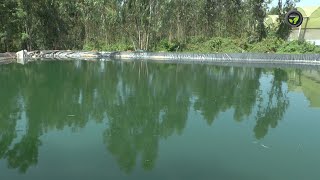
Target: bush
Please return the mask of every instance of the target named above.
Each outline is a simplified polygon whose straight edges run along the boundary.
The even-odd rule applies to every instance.
[[[250,44],[250,48],[249,46],[248,50],[250,52],[269,53],[276,53],[278,51],[279,47],[281,47],[284,42],[284,41],[276,37],[270,37],[266,38],[261,41],[256,43]]]
[[[307,42],[295,41],[285,41],[273,35],[269,35],[268,37],[264,39],[259,42],[251,41],[251,37],[243,38],[225,38],[219,37],[207,38],[203,36],[199,36],[189,37],[186,41],[186,43],[182,43],[176,40],[170,41],[166,39],[161,40],[156,46],[154,46],[153,50],[158,51],[174,52],[177,51],[196,52],[203,53],[239,53],[243,52],[266,53],[320,53],[320,47],[313,44]],[[134,50],[134,48],[131,44],[127,43],[123,43],[107,44],[104,42],[90,42],[85,44],[83,48],[86,50],[111,51],[119,51]]]
[[[180,42],[176,40],[173,40],[171,43],[168,39],[164,39],[160,41],[159,44],[156,49],[158,51],[165,51],[169,52],[180,51],[183,49],[183,43]]]
[[[208,38],[207,38],[203,36],[191,36],[193,37],[189,37],[187,40],[187,43],[190,44],[197,44],[205,42]]]
[[[185,51],[194,52],[241,52],[245,51],[246,45],[242,40],[240,40],[228,38],[214,37],[215,38],[205,39],[206,38],[199,36],[201,37],[192,37],[188,39]]]
[[[298,53],[296,54],[305,53],[319,53],[319,51],[320,47],[315,46],[315,45],[308,42],[302,41],[304,42],[298,41],[290,41],[292,42],[287,42],[283,43],[281,47],[280,47],[278,52],[281,53]]]
[[[192,52],[201,52],[216,53],[220,52],[231,53],[247,52],[260,53],[320,53],[320,47],[313,44],[307,42],[295,41],[285,41],[273,35],[270,35],[266,38],[265,38],[259,42],[251,41],[251,37],[245,38],[236,38],[236,39],[216,37],[208,39],[206,39],[203,37],[192,37],[188,39],[186,46],[185,51]]]
[[[102,51],[121,51],[134,50],[133,46],[129,44],[123,43],[108,44],[104,42],[88,42],[90,43],[86,43],[83,47],[84,50],[89,50],[89,51],[93,50]]]

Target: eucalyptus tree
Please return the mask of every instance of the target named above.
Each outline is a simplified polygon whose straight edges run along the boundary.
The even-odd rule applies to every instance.
[[[266,13],[267,5],[265,2],[265,0],[252,0],[248,2],[250,2],[250,6],[251,18],[256,20],[256,22],[252,24],[254,29],[253,29],[257,36],[258,41],[261,41],[263,37],[264,38],[265,38],[267,34],[266,33],[266,29],[264,23],[264,21],[266,17]]]
[[[169,6],[166,6],[167,1],[161,1],[139,0],[127,0],[122,2],[120,11],[121,15],[121,26],[125,33],[129,39],[128,40],[132,42],[134,47],[137,49],[148,49],[160,27],[161,27],[163,22],[159,17],[163,18],[164,11]]]
[[[283,0],[278,0],[278,7],[277,7],[279,19],[278,17],[279,25],[279,27],[276,33],[277,33],[278,37],[282,38],[283,39],[287,39],[289,36],[291,29],[291,27],[287,25],[285,21],[284,21],[286,13],[294,8],[297,2],[300,2],[300,0],[285,0],[283,3]]]
[[[21,15],[16,7],[17,7],[17,1],[13,0],[4,0],[0,2],[0,51],[8,51],[15,50],[19,48],[20,38],[20,34],[21,36],[18,26],[19,22],[20,24],[20,19],[19,19]]]
[[[50,0],[37,1],[21,0],[4,0],[0,2],[0,13],[1,17],[0,22],[0,50],[4,51],[17,50],[23,48],[30,50],[39,49],[79,49],[90,47],[97,50],[108,49],[116,44],[123,45],[137,49],[154,49],[162,40],[175,41],[181,43],[185,43],[188,38],[195,36],[201,36],[206,38],[219,37],[224,37],[241,38],[253,35],[256,40],[260,40],[265,37],[266,33],[263,22],[266,14],[268,0],[156,0],[84,0],[76,1],[58,0],[54,1]],[[286,11],[294,6],[294,0],[286,0],[284,4],[279,0],[279,13],[282,17]],[[282,25],[278,32],[279,36],[283,36],[286,26]],[[124,47],[110,48],[120,50],[124,49]]]

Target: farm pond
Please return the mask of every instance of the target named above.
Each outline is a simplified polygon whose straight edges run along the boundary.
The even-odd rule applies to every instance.
[[[0,180],[31,180],[40,179],[53,180],[88,179],[103,180],[107,179],[154,180],[210,180],[215,179],[224,180],[299,180],[303,179],[316,180],[320,179],[320,130],[320,69],[234,67],[203,64],[176,64],[136,61],[123,62],[119,61],[76,61],[38,61],[24,65],[10,64],[0,66]]]

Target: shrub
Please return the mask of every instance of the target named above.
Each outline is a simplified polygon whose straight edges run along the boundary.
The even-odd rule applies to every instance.
[[[249,51],[250,52],[270,53],[274,53],[278,51],[278,49],[284,42],[284,41],[278,38],[274,37],[269,37],[267,38],[266,38],[261,41],[256,43],[250,44]]]
[[[180,51],[182,50],[184,46],[183,43],[180,42],[176,40],[171,41],[171,43],[168,39],[164,39],[160,41],[159,44],[156,49],[158,51],[167,51],[169,52]]]
[[[88,42],[90,43],[86,43],[83,48],[85,50],[90,50],[107,51],[121,51],[134,50],[133,46],[129,44],[124,43],[120,43],[108,44],[104,42]]]
[[[317,53],[317,50],[319,50],[319,47],[315,46],[315,45],[308,42],[302,41],[304,42],[299,41],[295,40],[297,41],[291,41],[283,43],[283,45],[279,48],[279,52],[282,53]]]
[[[243,52],[246,47],[246,44],[241,40],[233,39],[229,38],[213,37],[215,38],[205,39],[206,38],[199,36],[201,37],[193,37],[188,40],[186,46],[185,50],[191,52]]]

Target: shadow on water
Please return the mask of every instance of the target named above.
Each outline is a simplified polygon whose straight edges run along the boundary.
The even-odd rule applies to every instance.
[[[40,136],[54,129],[61,130],[65,127],[70,127],[75,131],[84,128],[90,118],[101,124],[107,117],[108,123],[103,134],[103,139],[107,150],[113,155],[124,172],[130,173],[136,165],[138,157],[141,157],[141,166],[146,170],[151,170],[155,165],[159,147],[159,141],[175,134],[182,134],[187,122],[189,111],[193,109],[200,112],[208,125],[212,125],[220,113],[230,109],[234,109],[234,120],[241,122],[253,114],[256,118],[256,124],[253,130],[256,138],[260,139],[266,136],[270,127],[275,128],[284,115],[289,105],[287,93],[284,85],[296,71],[286,71],[279,69],[264,70],[266,69],[231,67],[222,67],[203,65],[165,64],[138,62],[116,62],[112,61],[99,63],[95,62],[42,62],[22,66],[15,64],[0,67],[0,159],[6,159],[9,168],[18,169],[21,173],[25,173],[29,167],[38,164],[38,147],[41,146]],[[270,89],[262,89],[260,79],[267,72],[272,74],[271,82],[266,86]],[[24,118],[27,124],[22,130],[17,123]],[[301,72],[294,75],[301,76]],[[71,118],[74,114],[78,118]]]

